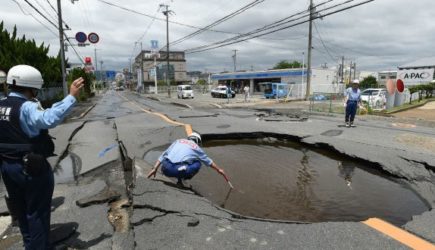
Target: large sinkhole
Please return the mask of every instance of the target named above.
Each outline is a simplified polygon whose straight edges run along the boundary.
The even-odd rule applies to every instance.
[[[341,221],[361,221],[373,217],[378,217],[397,225],[401,225],[410,220],[413,215],[417,215],[427,211],[428,207],[420,197],[407,187],[406,183],[381,172],[374,166],[351,159],[326,150],[308,148],[298,143],[270,138],[260,139],[216,140],[204,142],[203,148],[210,157],[227,172],[235,188],[231,191],[223,178],[210,168],[203,166],[198,174],[189,182],[195,191],[222,207],[242,215],[260,218],[306,222]],[[145,154],[145,160],[152,164],[166,147],[161,147],[152,150]]]

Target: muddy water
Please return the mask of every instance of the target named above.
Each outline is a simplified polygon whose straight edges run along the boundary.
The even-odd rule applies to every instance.
[[[198,174],[189,182],[195,190],[215,203],[225,208],[243,215],[265,218],[309,222],[332,221],[360,221],[372,217],[378,217],[400,226],[410,220],[412,215],[416,215],[428,210],[424,202],[403,184],[394,179],[377,172],[370,166],[363,165],[327,152],[313,151],[295,143],[279,141],[270,138],[262,139],[212,141],[204,144],[203,148],[212,159],[226,171],[235,187],[233,191],[229,189],[223,178],[211,169],[204,166]],[[144,159],[153,163],[162,149],[151,151]]]

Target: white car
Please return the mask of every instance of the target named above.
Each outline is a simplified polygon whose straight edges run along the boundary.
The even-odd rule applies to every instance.
[[[182,99],[187,98],[194,98],[194,93],[192,87],[189,85],[178,85],[177,88],[177,97]]]
[[[219,86],[211,90],[211,95],[212,97],[223,98],[227,98],[227,86]],[[236,94],[235,95],[235,91],[231,90],[231,98],[234,98]]]
[[[368,103],[370,106],[375,107],[382,107],[386,102],[386,93],[387,93],[386,89],[380,88],[368,88],[370,89],[365,89],[365,90],[361,92],[361,100],[364,102]]]

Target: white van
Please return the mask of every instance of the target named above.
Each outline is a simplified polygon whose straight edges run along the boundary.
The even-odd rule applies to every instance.
[[[187,98],[194,98],[194,95],[192,87],[189,85],[178,85],[177,88],[177,97],[182,99]]]

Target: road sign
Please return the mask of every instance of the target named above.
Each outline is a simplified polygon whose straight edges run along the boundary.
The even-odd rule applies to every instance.
[[[75,39],[80,43],[85,43],[87,41],[87,37],[85,33],[83,32],[77,32],[75,36]]]
[[[152,54],[154,54],[158,53],[159,48],[158,45],[158,40],[151,40],[151,50]]]
[[[151,49],[158,49],[158,40],[151,40]]]
[[[88,38],[89,42],[94,43],[98,43],[99,39],[99,37],[96,33],[92,32],[93,33],[89,33]]]

